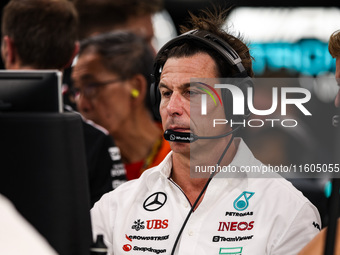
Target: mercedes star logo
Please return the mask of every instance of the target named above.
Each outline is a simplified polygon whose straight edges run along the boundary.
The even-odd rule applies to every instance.
[[[165,193],[161,192],[156,192],[148,197],[144,202],[143,206],[145,210],[150,211],[155,211],[159,209],[166,203],[167,197]]]

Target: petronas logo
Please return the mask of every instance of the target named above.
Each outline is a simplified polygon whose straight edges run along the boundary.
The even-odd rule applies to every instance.
[[[241,195],[236,198],[233,204],[234,208],[239,211],[242,211],[246,209],[249,205],[249,199],[256,193],[252,192],[244,191]]]

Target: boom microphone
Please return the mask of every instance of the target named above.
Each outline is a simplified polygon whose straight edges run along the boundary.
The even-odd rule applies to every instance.
[[[173,130],[169,129],[168,129],[165,131],[163,137],[164,135],[165,140],[172,142],[192,143],[199,139],[216,139],[220,138],[225,137],[237,131],[240,127],[240,125],[232,130],[224,134],[216,136],[197,136],[196,134],[188,132],[177,132]]]

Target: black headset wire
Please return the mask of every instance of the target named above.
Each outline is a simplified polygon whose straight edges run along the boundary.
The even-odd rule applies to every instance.
[[[200,136],[194,135],[194,138],[199,139],[215,139],[222,138],[228,136],[233,133],[241,127],[239,126],[229,132],[221,135],[215,136]]]
[[[172,249],[171,255],[174,255],[176,248],[182,233],[190,217],[199,201],[202,196],[207,188],[213,177],[216,172],[214,170],[210,175],[210,176],[202,190],[192,206],[184,222],[183,223],[181,228],[178,234]],[[216,165],[216,166],[220,166],[219,165],[229,148],[234,138],[234,136],[235,132],[242,126],[238,126],[228,133],[232,135],[232,136],[223,152],[220,157]],[[204,138],[199,138],[202,139]],[[210,138],[205,138],[208,139]]]

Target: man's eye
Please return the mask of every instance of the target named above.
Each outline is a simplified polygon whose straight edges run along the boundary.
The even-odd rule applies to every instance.
[[[95,88],[100,86],[100,84],[95,82],[89,82],[91,83],[87,83],[86,82],[85,87],[91,88]]]
[[[163,97],[170,97],[171,95],[171,91],[161,91],[162,98]]]
[[[193,90],[188,90],[187,92],[186,90],[186,94],[191,97],[201,94],[201,91]]]

